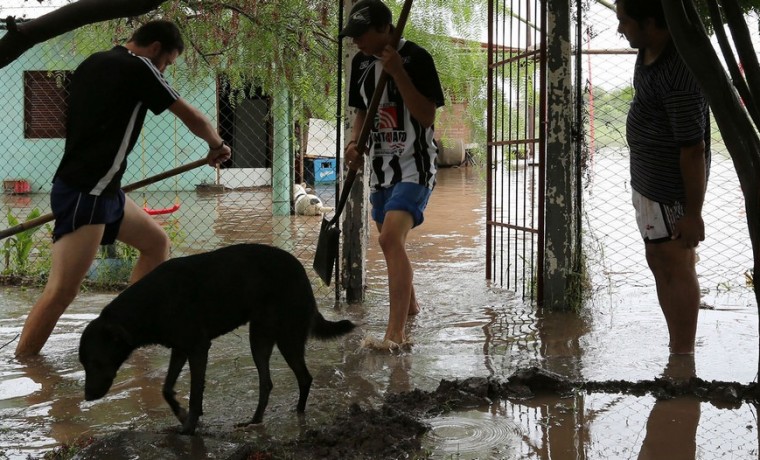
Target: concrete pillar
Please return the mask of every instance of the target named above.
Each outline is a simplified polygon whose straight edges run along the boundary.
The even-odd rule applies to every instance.
[[[574,114],[574,85],[571,69],[572,59],[570,14],[570,0],[549,0],[547,23],[547,86],[546,95],[549,115],[546,134],[545,217],[545,247],[543,273],[543,306],[552,309],[565,309],[574,307],[569,301],[578,277],[573,275],[575,270],[574,264],[576,252],[580,250],[576,242],[577,207],[576,198],[576,167],[574,143],[574,125],[577,121]]]
[[[272,103],[273,145],[272,184],[272,212],[274,216],[285,216],[291,214],[291,190],[292,184],[291,175],[292,165],[291,118],[289,96],[286,87],[277,90],[273,97]]]
[[[341,282],[346,294],[346,302],[355,303],[363,302],[365,298],[367,249],[369,230],[369,176],[368,161],[365,161],[365,168],[357,176],[342,217],[342,228],[341,275]],[[344,146],[348,141],[353,126],[354,116],[354,111],[347,106],[347,97],[352,57],[359,51],[348,38],[343,40],[344,89],[343,93],[346,116]],[[343,0],[344,24],[351,9],[356,0]]]

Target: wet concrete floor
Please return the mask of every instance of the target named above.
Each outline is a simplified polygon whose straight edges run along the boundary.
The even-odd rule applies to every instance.
[[[650,394],[639,395],[576,391],[569,394],[547,393],[527,399],[474,400],[471,405],[453,404],[454,410],[415,411],[411,420],[388,415],[382,408],[393,395],[436,392],[441,382],[478,377],[505,380],[517,370],[537,366],[575,381],[648,381],[666,375],[745,383],[755,380],[758,354],[757,312],[750,294],[737,289],[725,294],[701,312],[695,359],[675,361],[668,355],[665,325],[652,286],[639,284],[600,290],[582,314],[545,312],[484,281],[484,185],[477,169],[443,169],[422,228],[413,231],[409,239],[418,297],[423,310],[408,326],[415,345],[409,353],[367,351],[359,346],[364,336],[383,336],[387,311],[384,265],[374,240],[371,245],[368,300],[363,305],[319,306],[329,319],[350,318],[361,327],[346,338],[328,342],[310,341],[306,359],[314,379],[305,417],[296,417],[297,388],[294,376],[277,352],[272,357],[273,390],[263,425],[242,432],[233,427],[252,416],[258,393],[256,371],[249,353],[245,328],[217,339],[211,348],[203,415],[196,440],[152,435],[174,431],[178,425],[159,393],[169,353],[161,348],[138,349],[122,368],[110,393],[99,401],[83,402],[83,371],[77,359],[78,338],[83,328],[114,295],[110,293],[83,292],[66,312],[39,359],[20,364],[13,357],[16,337],[39,289],[0,287],[0,436],[0,459],[38,458],[62,444],[114,434],[128,440],[131,432],[146,434],[143,453],[121,451],[122,458],[160,458],[174,451],[174,458],[228,458],[243,443],[254,442],[264,452],[278,452],[276,446],[291,445],[292,458],[304,458],[294,440],[314,438],[314,431],[327,430],[341,418],[356,432],[335,431],[337,439],[365,432],[376,441],[352,445],[356,458],[497,458],[501,459],[636,458],[758,458],[759,442],[756,407],[748,403],[724,405],[689,397],[669,399]],[[382,436],[384,426],[388,433],[406,430],[413,442],[399,451],[386,448],[400,439]],[[183,402],[190,387],[184,372],[176,389]],[[341,458],[315,448],[308,451],[313,458]],[[150,451],[159,444],[168,445],[170,450]]]

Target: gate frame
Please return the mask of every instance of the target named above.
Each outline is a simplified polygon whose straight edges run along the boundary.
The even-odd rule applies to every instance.
[[[488,80],[487,135],[486,278],[499,283],[497,256],[505,260],[503,246],[500,254],[495,254],[494,233],[500,229],[522,233],[524,239],[526,234],[535,233],[536,243],[528,255],[522,258],[522,268],[515,268],[515,274],[522,272],[521,285],[510,285],[510,279],[505,287],[517,291],[521,289],[523,298],[552,309],[578,308],[579,294],[581,250],[579,160],[580,147],[575,141],[583,132],[575,111],[576,97],[572,91],[581,83],[572,79],[572,52],[570,14],[571,0],[527,0],[526,5],[538,5],[540,18],[540,42],[537,52],[539,63],[534,73],[538,78],[538,126],[532,130],[539,138],[514,141],[497,141],[495,131],[496,69],[508,61],[494,62],[497,49],[496,28],[500,19],[497,15],[498,0],[488,0]],[[497,221],[493,216],[495,210],[493,194],[496,182],[494,148],[512,143],[524,143],[536,141],[538,148],[534,156],[538,166],[537,203],[531,203],[536,214],[536,227]],[[530,16],[526,20],[509,15],[512,24],[519,20],[527,23],[530,28]],[[518,262],[518,257],[507,254],[507,258]],[[530,42],[524,50],[515,50],[519,53],[529,51]],[[551,24],[552,35],[547,33]],[[507,244],[507,252],[513,249]],[[512,27],[507,27],[511,36]],[[581,2],[577,3],[580,12]]]

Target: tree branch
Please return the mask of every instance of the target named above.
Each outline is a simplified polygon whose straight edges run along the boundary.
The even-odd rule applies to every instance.
[[[662,2],[669,30],[679,53],[701,87],[710,105],[737,173],[745,200],[745,207],[750,238],[752,245],[755,274],[760,273],[760,141],[755,126],[742,106],[716,53],[710,42],[704,27],[695,8],[693,0],[670,0]],[[756,282],[754,286],[755,297],[760,309],[760,286]],[[760,345],[758,351],[758,370],[760,370]],[[750,81],[750,86],[755,85]]]
[[[758,113],[757,106],[751,95],[750,90],[738,64],[723,26],[723,18],[718,5],[717,0],[708,0],[707,2],[710,16],[715,34],[717,36],[719,45],[733,82],[734,86],[743,100],[753,121],[756,126],[760,126],[760,113]]]
[[[760,66],[754,49],[749,31],[741,9],[736,0],[720,0],[726,15],[727,22],[732,35],[739,59],[744,69],[744,73],[753,101],[756,97],[760,97]]]
[[[166,0],[79,0],[23,24],[16,24],[15,19],[11,17],[5,20],[9,30],[0,40],[0,68],[5,67],[35,45],[85,25],[117,18],[142,15],[156,8]]]

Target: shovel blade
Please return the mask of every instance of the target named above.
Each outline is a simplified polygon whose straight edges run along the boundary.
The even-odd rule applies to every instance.
[[[334,267],[337,261],[340,230],[337,225],[331,225],[329,221],[323,217],[317,244],[313,265],[314,270],[325,284],[329,286],[331,282]]]

